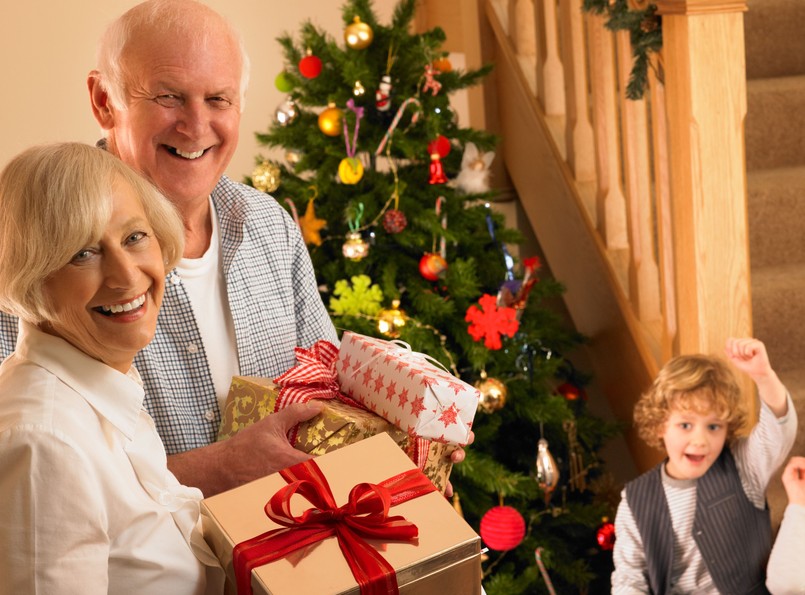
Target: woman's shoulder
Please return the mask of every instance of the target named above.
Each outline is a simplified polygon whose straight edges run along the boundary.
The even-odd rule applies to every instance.
[[[88,402],[77,393],[62,383],[55,375],[41,367],[26,360],[16,354],[12,354],[3,364],[0,370],[0,433],[15,429],[17,433],[51,435],[53,440],[79,443],[100,430],[97,415]]]

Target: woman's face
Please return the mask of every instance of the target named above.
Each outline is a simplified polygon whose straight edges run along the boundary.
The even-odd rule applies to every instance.
[[[147,345],[154,336],[159,308],[163,297],[165,269],[160,246],[148,221],[138,196],[127,183],[119,180],[112,189],[113,210],[111,218],[98,242],[81,249],[71,261],[49,277],[44,284],[45,297],[51,309],[46,322],[40,325],[43,331],[62,338],[92,357],[124,373],[128,371],[136,353]]]

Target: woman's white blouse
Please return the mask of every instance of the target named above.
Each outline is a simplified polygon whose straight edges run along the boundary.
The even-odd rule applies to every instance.
[[[150,417],[142,407],[144,392],[136,370],[123,374],[91,358],[62,339],[43,333],[33,326],[21,322],[17,351],[0,365],[0,593],[119,594],[205,594],[205,567],[194,554],[194,549],[202,547],[194,530],[198,521],[201,491],[180,485],[167,468],[165,451]],[[209,564],[215,564],[199,548],[196,553]]]

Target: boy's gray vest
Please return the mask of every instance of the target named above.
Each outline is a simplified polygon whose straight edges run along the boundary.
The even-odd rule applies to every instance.
[[[768,594],[765,586],[766,566],[771,548],[771,526],[768,510],[759,510],[748,499],[741,485],[740,477],[730,450],[726,448],[706,474],[697,481],[696,508],[692,533],[715,585],[722,594]],[[661,464],[626,485],[626,497],[642,539],[647,563],[647,578],[653,595],[664,595],[669,592],[673,557],[673,529],[661,477]]]

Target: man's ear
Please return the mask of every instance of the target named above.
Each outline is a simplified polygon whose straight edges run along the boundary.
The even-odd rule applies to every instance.
[[[89,73],[87,80],[87,84],[90,96],[92,110],[95,117],[102,129],[108,130],[114,127],[114,116],[109,97],[107,92],[103,89],[100,79],[100,74],[96,69]]]

